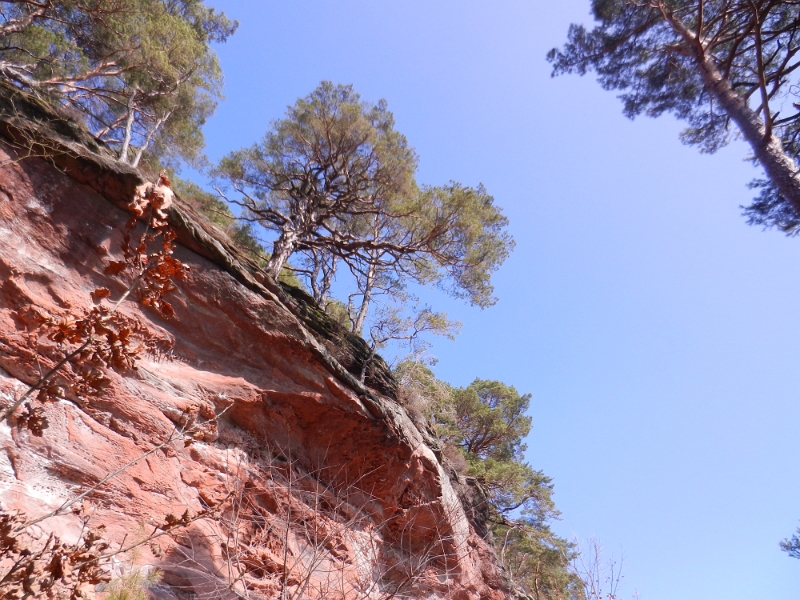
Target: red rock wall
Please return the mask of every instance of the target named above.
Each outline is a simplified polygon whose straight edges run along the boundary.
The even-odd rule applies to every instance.
[[[209,260],[224,241],[184,239],[174,255],[190,269],[170,298],[176,317],[168,320],[130,300],[119,311],[136,322],[155,343],[127,373],[106,372],[109,382],[101,396],[68,396],[43,406],[49,425],[40,438],[23,428],[0,424],[0,510],[20,510],[30,516],[45,514],[172,436],[181,438],[121,471],[89,496],[85,507],[92,526],[103,525],[113,545],[146,537],[169,514],[217,512],[109,561],[115,574],[158,567],[165,574],[153,593],[156,598],[278,598],[284,585],[293,598],[375,598],[398,597],[472,599],[506,597],[504,581],[485,542],[475,534],[439,460],[400,406],[391,400],[360,389],[276,295],[275,283],[253,277],[245,282],[227,265]],[[64,355],[55,342],[34,335],[41,318],[80,314],[92,306],[91,291],[104,286],[117,299],[126,283],[103,272],[109,261],[120,260],[121,231],[130,216],[111,201],[130,191],[130,170],[119,171],[83,152],[81,170],[69,161],[23,160],[5,144],[0,152],[0,406],[6,407],[38,378],[42,362],[50,365]],[[38,526],[68,539],[78,537],[82,521],[72,513],[45,520]],[[208,228],[177,208],[183,228]],[[183,429],[192,433],[191,443],[175,433]]]

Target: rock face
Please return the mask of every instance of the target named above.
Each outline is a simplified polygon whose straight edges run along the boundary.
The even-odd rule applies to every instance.
[[[90,488],[80,515],[71,510],[35,525],[43,532],[55,531],[65,541],[79,538],[85,515],[92,527],[103,526],[112,550],[155,537],[107,560],[113,576],[157,568],[163,573],[159,584],[149,590],[154,598],[414,598],[499,599],[511,596],[489,545],[478,535],[449,479],[434,439],[416,427],[392,397],[394,383],[385,369],[375,368],[365,388],[354,377],[364,344],[339,331],[299,292],[288,293],[238,254],[219,231],[178,200],[169,210],[169,221],[179,234],[174,257],[189,268],[168,298],[175,313],[170,319],[130,298],[117,309],[143,344],[131,369],[103,369],[101,392],[81,394],[70,387],[71,366],[53,378],[63,385],[54,402],[38,403],[49,426],[38,436],[15,419],[0,425],[0,510],[21,510],[28,519],[44,515]],[[43,324],[79,318],[97,303],[108,306],[122,295],[130,282],[106,267],[124,258],[121,249],[133,190],[146,181],[138,172],[112,161],[106,151],[77,128],[32,114],[41,109],[5,91],[0,108],[0,407],[5,410],[66,352],[56,337],[41,335]],[[156,527],[184,514],[186,521],[162,536]],[[104,287],[111,297],[92,299]]]

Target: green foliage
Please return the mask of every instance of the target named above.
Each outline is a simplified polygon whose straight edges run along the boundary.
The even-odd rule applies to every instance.
[[[430,232],[441,231],[441,234],[431,236],[429,251],[419,253],[406,267],[420,281],[432,280],[452,296],[467,299],[471,304],[486,308],[496,302],[490,280],[491,275],[505,260],[514,247],[514,241],[506,231],[508,220],[500,211],[482,184],[474,189],[453,181],[449,185],[424,188],[411,206],[404,206],[408,213],[402,226],[418,239],[430,236]]]
[[[324,309],[328,316],[330,317],[344,328],[349,330],[352,325],[346,305],[340,301],[335,299],[328,299]],[[296,287],[304,287],[298,279]]]
[[[241,248],[249,252],[254,258],[263,260],[264,250],[254,233],[251,224],[237,220],[235,216],[228,206],[218,195],[207,192],[193,182],[184,180],[175,176],[171,186],[181,198],[193,206],[221,229]]]
[[[193,182],[174,177],[172,187],[181,198],[193,206],[221,229],[237,246],[248,254],[261,266],[265,266],[269,256],[258,239],[251,223],[237,219],[227,204],[218,195],[207,192]],[[293,271],[290,265],[284,265],[278,280],[294,287],[303,288],[302,284]]]
[[[147,150],[151,164],[197,159],[204,143],[201,128],[221,95],[222,75],[216,56],[209,46],[213,42],[223,42],[235,31],[237,24],[204,5],[203,0],[66,0],[55,2],[18,0],[0,2],[4,19],[0,26],[0,70],[4,76],[19,85],[58,104],[63,103],[82,112],[89,129],[117,150],[121,161],[137,165]]]
[[[415,177],[418,159],[404,136],[394,129],[394,118],[383,99],[375,104],[363,101],[352,87],[323,82],[316,90],[287,109],[286,118],[275,122],[259,144],[231,153],[222,160],[214,173],[236,196],[230,199],[244,208],[246,218],[257,221],[274,235],[273,248],[267,271],[275,275],[292,254],[301,254],[299,273],[307,279],[316,300],[324,307],[339,264],[345,264],[353,282],[347,305],[353,333],[361,334],[368,325],[373,352],[390,340],[417,341],[422,332],[451,335],[454,325],[428,307],[403,311],[417,304],[406,288],[409,281],[439,286],[450,294],[482,307],[495,303],[490,278],[514,246],[506,230],[508,222],[482,185],[474,189],[454,182],[444,186],[418,186]],[[380,308],[370,313],[374,301]]]
[[[531,418],[525,415],[530,403],[530,394],[520,395],[515,388],[496,381],[476,379],[469,387],[454,391],[454,403],[458,443],[468,453],[481,459],[507,460],[520,458],[525,448],[521,440],[530,432]]]
[[[400,399],[411,411],[419,413],[426,418],[433,432],[445,446],[464,458],[466,474],[475,478],[486,492],[489,503],[489,522],[498,554],[508,574],[538,600],[576,600],[582,598],[580,579],[569,566],[576,555],[575,545],[553,534],[548,524],[559,516],[552,499],[553,482],[540,471],[534,470],[524,460],[525,446],[522,439],[530,433],[531,419],[526,414],[531,398],[530,394],[519,394],[515,388],[498,381],[477,379],[466,388],[455,388],[437,379],[429,367],[417,362],[409,361],[399,364],[394,373],[400,384]]]
[[[108,594],[104,600],[147,600],[151,597],[147,590],[159,582],[161,574],[157,569],[146,574],[141,571],[137,570],[133,572],[110,581],[107,587]]]
[[[745,212],[751,223],[797,233],[800,213],[800,182],[796,176],[800,145],[800,126],[798,72],[800,65],[800,22],[796,3],[741,0],[654,0],[640,3],[627,0],[593,0],[592,11],[596,22],[593,28],[571,25],[565,46],[550,51],[547,59],[553,63],[553,74],[595,72],[604,89],[619,91],[625,115],[632,118],[643,114],[654,118],[668,112],[689,125],[681,134],[682,142],[698,146],[702,152],[714,152],[732,140],[731,128],[735,126],[753,149],[753,159],[763,166],[768,178],[752,183],[762,193]]]
[[[713,151],[728,142],[727,121],[721,107],[710,99],[691,57],[669,47],[683,44],[680,36],[663,17],[658,8],[648,3],[635,3],[624,0],[597,0],[592,3],[592,10],[597,23],[594,29],[588,30],[580,25],[570,25],[568,43],[560,50],[552,49],[547,57],[554,65],[553,74],[572,73],[584,74],[590,70],[595,71],[603,88],[620,90],[624,114],[631,118],[643,114],[654,117],[670,111],[681,119],[689,120],[691,128],[683,133],[685,141],[698,144],[706,151]],[[678,2],[686,6],[690,2]]]
[[[278,278],[281,283],[304,290],[307,289],[292,269],[291,265],[287,263],[282,268]],[[269,258],[269,253],[266,253],[265,256],[268,261]],[[333,315],[335,319],[337,316]]]
[[[515,388],[496,381],[477,379],[466,388],[452,390],[452,412],[454,418],[450,440],[465,452],[469,466],[469,474],[477,478],[485,488],[490,498],[496,522],[503,522],[508,515],[521,509],[523,514],[537,524],[541,525],[558,516],[552,497],[552,481],[540,471],[533,470],[524,460],[525,445],[522,441],[530,432],[531,418],[525,415],[530,403],[530,394],[520,395]]]
[[[571,562],[577,557],[577,550],[574,544],[554,535],[548,526],[535,525],[522,520],[513,524],[509,523],[497,525],[494,530],[500,560],[511,579],[523,586],[535,600],[583,600],[584,595],[580,578],[570,567]]]
[[[780,541],[780,548],[791,556],[791,557],[800,559],[800,527],[797,531],[791,538]]]
[[[228,154],[219,164],[216,174],[229,182],[242,197],[236,200],[265,227],[277,233],[270,270],[276,274],[287,257],[298,250],[317,248],[346,255],[359,251],[363,246],[352,232],[360,219],[380,209],[381,205],[396,197],[408,195],[414,187],[413,175],[417,158],[403,136],[394,130],[393,117],[383,101],[375,105],[363,102],[350,86],[336,86],[324,81],[316,90],[288,109],[286,118],[275,122],[260,144]]]
[[[429,366],[419,361],[408,360],[399,363],[394,369],[393,374],[398,382],[399,400],[415,416],[425,419],[437,438],[447,444],[451,443],[450,438],[453,432],[454,420],[454,413],[452,403],[452,387],[447,383],[436,378]]]
[[[745,207],[743,212],[747,219],[748,224],[762,227],[766,229],[773,228],[780,230],[790,237],[800,235],[800,215],[791,204],[786,201],[772,181],[768,179],[756,179],[749,183],[750,189],[756,189],[759,193],[750,206]]]

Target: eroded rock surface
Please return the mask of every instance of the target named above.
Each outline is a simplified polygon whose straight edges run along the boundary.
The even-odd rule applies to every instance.
[[[81,506],[92,527],[103,525],[113,548],[149,537],[169,514],[192,521],[109,561],[115,575],[137,569],[162,569],[162,581],[152,592],[156,598],[276,598],[284,586],[294,598],[412,598],[497,599],[508,597],[505,581],[486,542],[474,530],[438,458],[435,442],[417,428],[391,397],[393,383],[387,373],[376,373],[368,390],[355,379],[358,342],[321,335],[329,325],[315,311],[246,264],[214,228],[178,202],[168,212],[180,235],[175,256],[190,269],[169,299],[176,315],[168,320],[133,300],[124,302],[118,311],[139,326],[139,336],[150,340],[132,369],[119,373],[108,370],[101,395],[66,393],[64,398],[42,405],[49,425],[39,437],[22,427],[0,424],[0,510],[19,510],[31,517],[44,515],[121,468],[120,472],[90,494]],[[142,177],[127,167],[118,167],[79,140],[52,137],[49,157],[26,156],[13,132],[26,124],[5,119],[0,125],[0,242],[0,407],[6,408],[64,353],[56,342],[35,335],[42,321],[79,315],[93,306],[92,291],[107,287],[113,301],[125,291],[128,280],[105,273],[107,264],[120,260],[123,229],[131,215],[122,209]],[[81,515],[69,513],[42,521],[37,527],[69,540],[81,535]],[[53,150],[60,144],[73,144],[63,156]]]

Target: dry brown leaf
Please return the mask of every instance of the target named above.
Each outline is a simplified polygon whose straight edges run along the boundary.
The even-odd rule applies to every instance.
[[[127,267],[127,263],[124,261],[112,261],[104,268],[104,273],[108,275],[114,276],[124,271]]]
[[[108,298],[111,294],[110,290],[104,287],[95,289],[90,295],[92,299],[95,304],[97,304],[104,298]]]

